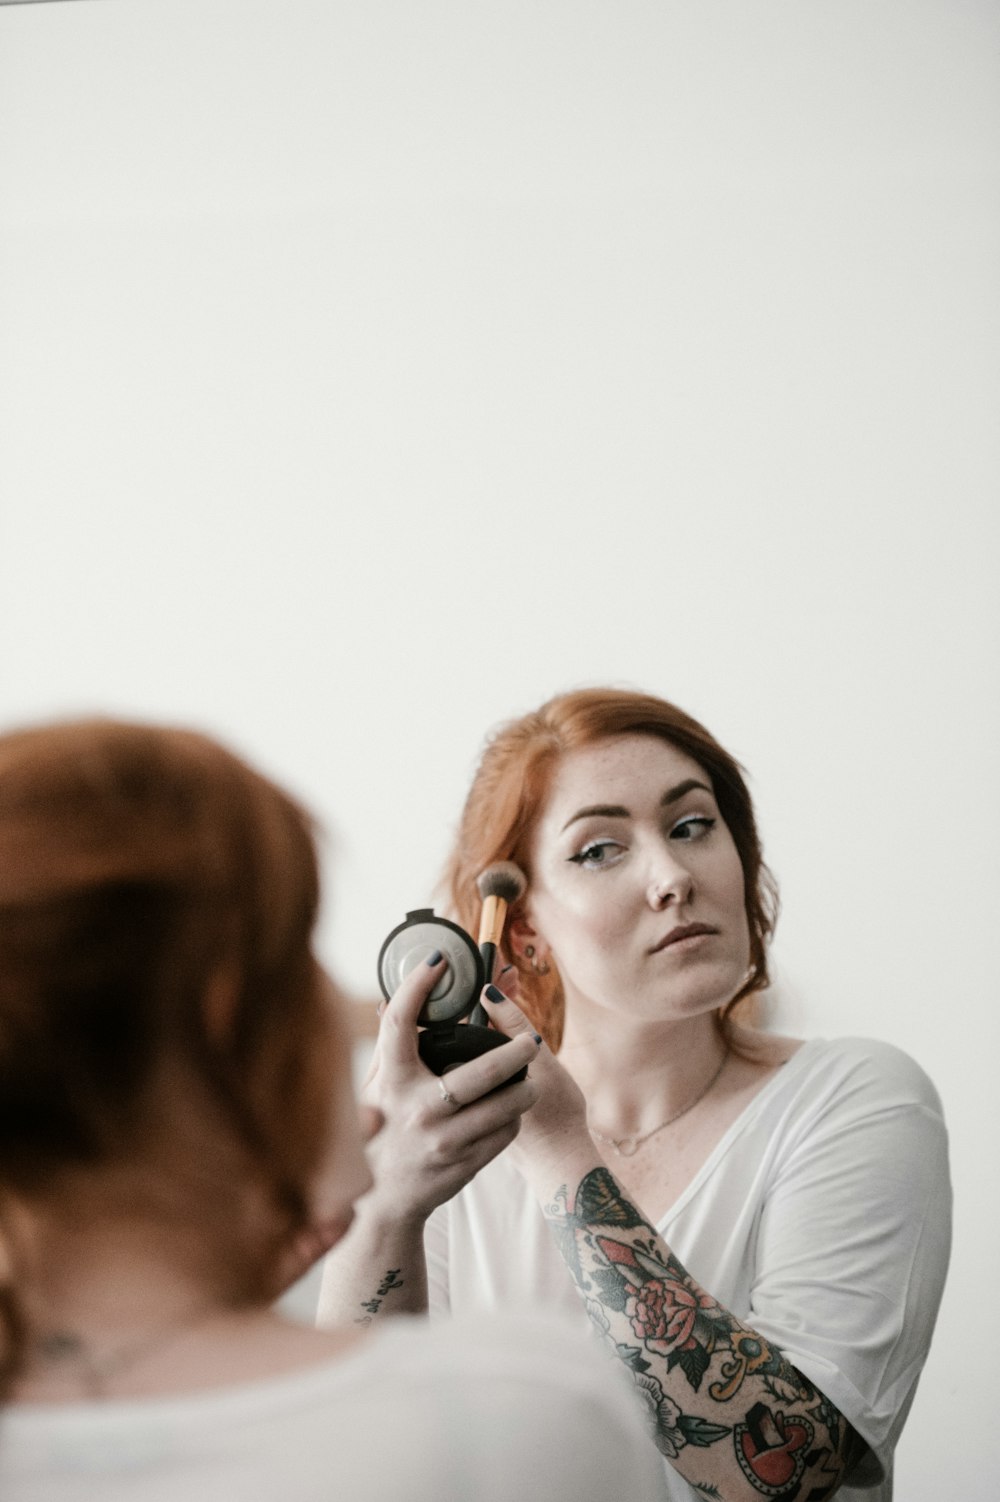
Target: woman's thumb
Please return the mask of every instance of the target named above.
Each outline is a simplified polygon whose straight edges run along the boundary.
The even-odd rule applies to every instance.
[[[483,1001],[492,1021],[509,1037],[513,1037],[520,1033],[528,1032],[537,1036],[535,1026],[525,1015],[518,1006],[495,985],[491,984],[485,987],[482,993]]]

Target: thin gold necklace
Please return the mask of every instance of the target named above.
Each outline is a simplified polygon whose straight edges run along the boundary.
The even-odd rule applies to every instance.
[[[619,1156],[630,1157],[634,1155],[642,1144],[691,1111],[711,1090],[719,1079],[728,1060],[729,1052],[727,1048],[718,1067],[706,1084],[695,1097],[680,1110],[676,1112],[650,1130],[642,1134],[630,1134],[618,1139],[603,1134],[588,1124],[589,1131],[594,1139],[612,1147]]]

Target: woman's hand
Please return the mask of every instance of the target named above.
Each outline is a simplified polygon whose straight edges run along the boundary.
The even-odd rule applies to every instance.
[[[524,1120],[516,1151],[519,1160],[540,1155],[562,1155],[571,1149],[597,1159],[587,1127],[585,1098],[576,1083],[547,1047],[542,1045],[531,1071],[538,1088],[538,1100]],[[535,1036],[533,1026],[518,1006],[493,985],[484,989],[483,1000],[492,1022],[514,1041],[528,1035]]]
[[[452,1197],[517,1136],[523,1114],[539,1099],[533,1078],[507,1085],[513,1075],[536,1060],[540,1045],[526,1021],[509,1043],[437,1077],[420,1060],[417,1049],[417,1015],[443,972],[444,961],[419,966],[409,974],[384,1008],[370,1072],[361,1091],[362,1101],[380,1111],[385,1124],[368,1149],[376,1186],[366,1198],[368,1212],[383,1220],[424,1221],[434,1208]]]

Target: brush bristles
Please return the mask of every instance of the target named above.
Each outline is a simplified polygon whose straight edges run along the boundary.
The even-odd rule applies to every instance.
[[[526,879],[523,873],[515,863],[503,860],[489,867],[477,878],[477,886],[481,899],[496,897],[508,904],[515,902],[524,892],[526,885]]]

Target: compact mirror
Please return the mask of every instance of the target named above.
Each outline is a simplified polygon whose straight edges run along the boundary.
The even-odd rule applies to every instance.
[[[437,948],[448,963],[419,1015],[418,1052],[424,1064],[438,1076],[509,1041],[505,1034],[493,1029],[463,1022],[477,1002],[485,982],[485,968],[478,946],[468,933],[458,925],[434,914],[433,909],[425,908],[408,912],[404,922],[390,932],[383,944],[378,957],[378,981],[383,994],[388,1000],[403,980]],[[508,1084],[525,1078],[526,1067],[514,1074]]]
[[[378,961],[378,979],[383,995],[388,999],[412,970],[425,963],[429,954],[437,948],[446,960],[446,968],[419,1014],[418,1021],[422,1026],[456,1022],[471,1011],[485,982],[483,963],[478,948],[470,935],[457,925],[434,914],[433,909],[425,908],[407,913],[405,921],[390,933],[382,945]]]

